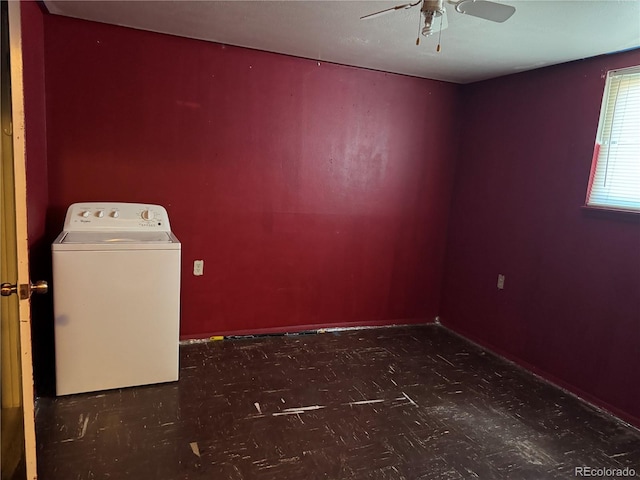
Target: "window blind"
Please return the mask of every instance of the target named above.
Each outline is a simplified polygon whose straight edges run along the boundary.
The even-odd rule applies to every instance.
[[[640,66],[608,72],[603,100],[594,155],[595,166],[587,201],[587,205],[617,209],[640,211]]]

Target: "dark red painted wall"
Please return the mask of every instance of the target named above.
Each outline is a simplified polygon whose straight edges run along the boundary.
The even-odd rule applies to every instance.
[[[45,24],[48,149],[52,239],[61,227],[65,208],[74,201],[104,200],[158,203],[167,206],[175,233],[183,243],[182,335],[199,337],[215,333],[298,329],[307,326],[431,321],[438,314],[447,222],[456,147],[456,85],[358,69],[47,15]],[[205,259],[204,277],[192,276],[193,260]]]
[[[26,154],[28,224],[29,244],[32,249],[39,244],[45,235],[45,223],[48,201],[46,126],[45,84],[44,71],[44,33],[43,14],[37,3],[30,1],[20,2],[21,20],[21,26],[23,34],[23,66]]]
[[[594,216],[581,209],[585,198],[606,70],[640,64],[639,50],[567,64],[465,86],[463,97],[463,139],[457,168],[449,235],[441,317],[445,325],[518,361],[640,425],[640,223],[618,216]],[[498,272],[506,275],[505,290],[499,291],[496,286]]]

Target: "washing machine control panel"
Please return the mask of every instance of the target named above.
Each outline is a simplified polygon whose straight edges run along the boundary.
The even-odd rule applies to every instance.
[[[64,231],[101,230],[138,231],[171,231],[167,212],[165,208],[159,205],[150,204],[116,203],[85,202],[72,204],[68,209],[64,225]]]

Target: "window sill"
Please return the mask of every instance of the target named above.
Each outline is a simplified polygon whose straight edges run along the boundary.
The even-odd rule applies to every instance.
[[[632,210],[626,210],[585,205],[581,207],[581,208],[585,215],[594,218],[598,218],[622,221],[640,224],[640,211]]]

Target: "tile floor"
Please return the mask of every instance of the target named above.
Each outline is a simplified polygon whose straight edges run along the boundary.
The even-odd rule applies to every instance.
[[[142,480],[209,479],[213,480],[410,479],[575,479],[575,467],[635,469],[640,474],[640,432],[627,426],[437,326],[425,326],[359,330],[311,335],[267,337],[194,344],[181,347],[181,377],[180,382],[56,398],[39,398],[36,404],[39,472],[41,480],[133,479]]]

